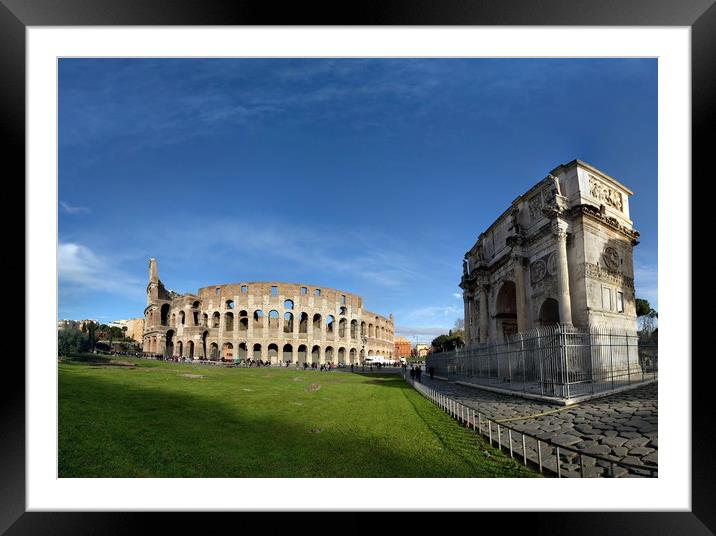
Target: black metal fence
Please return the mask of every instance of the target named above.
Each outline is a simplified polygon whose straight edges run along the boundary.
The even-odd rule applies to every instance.
[[[516,392],[529,393],[543,397],[568,400],[608,392],[658,379],[658,346],[656,337],[642,337],[635,332],[597,327],[585,330],[569,326],[555,325],[537,328],[510,336],[503,343],[474,345],[469,348],[430,355],[426,362],[427,367],[433,367],[436,375],[470,383],[489,385]]]

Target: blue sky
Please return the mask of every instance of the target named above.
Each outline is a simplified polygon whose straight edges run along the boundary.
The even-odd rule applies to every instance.
[[[463,255],[487,227],[518,197],[555,167],[579,157],[616,178],[635,192],[630,202],[631,217],[642,236],[634,254],[636,294],[657,305],[657,60],[643,59],[61,59],[59,71],[59,318],[110,320],[143,316],[148,258],[157,257],[160,278],[169,289],[193,293],[201,286],[242,281],[274,280],[337,288],[362,295],[368,310],[395,317],[397,334],[427,342],[463,316],[460,282]]]

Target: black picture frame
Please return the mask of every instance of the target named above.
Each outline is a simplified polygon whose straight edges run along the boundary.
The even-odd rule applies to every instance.
[[[641,26],[690,26],[692,39],[692,177],[706,174],[710,134],[714,129],[716,82],[716,12],[713,0],[480,0],[411,0],[362,3],[352,11],[343,3],[321,4],[287,3],[278,9],[271,2],[200,0],[91,0],[0,0],[0,130],[6,155],[4,161],[13,164],[17,177],[25,176],[25,31],[28,26],[197,25],[496,25]],[[560,512],[559,497],[555,497],[554,512],[493,514],[510,516],[509,526],[516,532],[562,534],[714,534],[716,530],[716,474],[713,454],[716,435],[709,413],[711,408],[708,368],[711,357],[707,351],[706,359],[692,360],[692,508],[690,512]],[[8,361],[8,377],[18,379],[1,389],[0,480],[0,531],[10,534],[42,534],[130,532],[146,526],[148,514],[134,513],[25,512],[25,366],[21,360]],[[164,515],[162,521],[164,533],[175,528],[192,529],[186,515]],[[694,310],[692,333],[707,332],[707,314],[699,317]],[[694,282],[706,276],[707,264],[692,263]],[[692,336],[688,334],[680,360],[687,362],[691,359]],[[697,244],[707,231],[693,224],[693,242]],[[356,528],[368,528],[360,514],[354,514],[358,520]]]

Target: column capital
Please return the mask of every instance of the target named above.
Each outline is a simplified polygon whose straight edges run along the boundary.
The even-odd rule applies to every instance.
[[[556,218],[552,220],[551,227],[551,231],[554,236],[559,240],[566,240],[567,232],[569,225],[566,221],[561,218]]]

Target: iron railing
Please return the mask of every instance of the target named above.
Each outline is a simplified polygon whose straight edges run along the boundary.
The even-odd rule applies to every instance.
[[[469,383],[490,385],[518,393],[528,393],[546,398],[567,400],[612,392],[619,389],[658,379],[658,346],[655,339],[641,337],[634,332],[597,327],[584,330],[569,326],[555,325],[539,328],[509,336],[502,343],[473,345],[469,348],[429,355],[426,361],[426,368],[433,367],[436,375],[452,380],[461,380]]]
[[[511,427],[498,420],[490,419],[478,410],[464,405],[440,392],[410,378],[405,374],[404,379],[423,396],[431,401],[464,426],[487,438],[491,446],[495,446],[526,466],[535,468],[542,474],[559,478],[568,477],[602,477],[617,478],[626,476],[639,477],[658,477],[658,466],[630,464],[602,456],[583,452],[576,448],[556,443],[548,439],[543,439]]]

